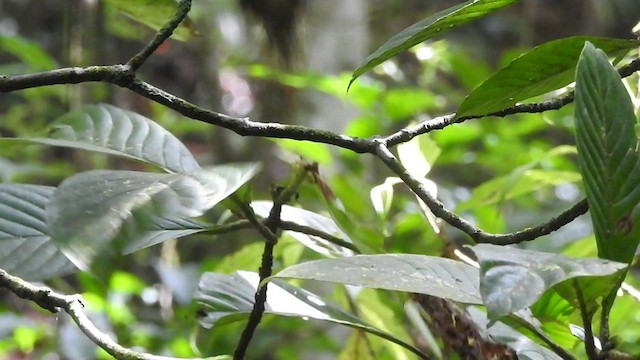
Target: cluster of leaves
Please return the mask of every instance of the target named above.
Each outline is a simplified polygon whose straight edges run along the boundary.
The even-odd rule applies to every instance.
[[[92,151],[131,159],[163,171],[90,170],[68,177],[56,187],[25,184],[0,184],[0,268],[25,279],[41,281],[80,270],[93,272],[108,259],[193,234],[221,234],[254,227],[270,242],[270,236],[282,236],[281,242],[295,240],[321,258],[302,262],[300,253],[292,255],[274,276],[269,276],[274,265],[267,261],[268,271],[206,272],[201,275],[196,295],[201,325],[214,332],[256,313],[256,305],[264,305],[264,313],[312,319],[343,325],[384,338],[383,345],[373,345],[353,334],[341,354],[347,357],[364,349],[386,351],[396,358],[441,356],[448,339],[429,344],[430,332],[424,325],[433,314],[423,315],[418,302],[406,301],[407,312],[427,345],[415,346],[404,329],[388,322],[395,317],[373,313],[386,306],[371,288],[439,297],[466,306],[466,313],[490,342],[505,343],[519,358],[572,359],[571,349],[594,359],[615,347],[608,328],[615,315],[614,300],[633,260],[640,237],[636,207],[640,201],[638,182],[640,161],[634,107],[620,75],[607,57],[622,59],[639,42],[591,37],[574,37],[546,43],[518,57],[474,89],[444,123],[429,129],[430,122],[408,127],[380,141],[380,137],[365,139],[375,154],[397,174],[362,194],[344,195],[349,186],[325,183],[312,165],[295,164],[291,182],[270,201],[255,201],[245,184],[258,173],[259,164],[251,163],[201,167],[192,153],[180,140],[155,122],[136,113],[105,104],[84,106],[53,121],[42,137],[3,138],[2,143],[27,142]],[[457,127],[451,135],[429,137],[426,132],[474,118],[559,108],[574,99],[576,148],[568,146],[554,148],[503,177],[495,178],[476,188],[469,199],[456,205],[459,212],[471,211],[582,178],[590,209],[598,258],[579,258],[515,247],[479,244],[467,248],[477,261],[404,253],[391,253],[384,247],[385,224],[398,225],[392,219],[399,196],[393,194],[396,184],[407,183],[416,197],[434,240],[443,240],[441,218],[464,231],[456,214],[446,219],[433,201],[439,188],[429,177],[435,162],[447,163],[446,139],[465,133]],[[389,92],[353,82],[360,76],[395,55],[437,35],[516,2],[512,0],[474,0],[435,14],[395,35],[370,56],[353,74],[348,86],[363,107],[372,109],[371,98],[384,95],[391,104],[387,115],[401,119],[422,111],[431,104],[421,101],[419,90],[398,95],[416,94],[400,112]],[[277,78],[281,82],[316,88],[341,96],[326,78],[300,77],[253,66],[249,71],[252,76]],[[341,299],[354,311],[348,311],[323,297],[282,279],[311,280],[347,285]],[[321,210],[282,204],[280,194],[314,190],[313,200],[324,200]],[[545,159],[576,153],[577,148],[579,172],[536,169]],[[252,256],[251,266],[265,256],[260,246],[240,250],[228,259]],[[288,141],[284,147],[326,160],[330,155]],[[517,103],[555,91],[565,91],[560,97],[529,106]],[[350,135],[379,135],[378,128],[363,128],[362,123],[353,122]],[[363,200],[372,199],[368,210],[357,210],[353,200]],[[363,214],[373,214],[374,226],[364,226]],[[592,322],[599,314],[599,332],[597,337]],[[387,150],[397,144],[398,160]],[[216,206],[218,222],[208,222]],[[414,222],[407,209],[397,212]],[[575,93],[564,88],[575,81]],[[133,18],[143,16],[137,11],[128,11]],[[255,295],[266,289],[266,300]],[[112,3],[129,8],[124,1]]]

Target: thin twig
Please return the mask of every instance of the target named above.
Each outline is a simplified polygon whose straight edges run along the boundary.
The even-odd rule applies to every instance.
[[[583,297],[582,291],[578,282],[574,277],[573,282],[573,286],[576,292],[578,302],[580,309],[580,313],[583,323],[585,335],[584,336],[585,350],[587,355],[589,359],[593,360],[597,360],[597,354],[593,332],[592,327],[592,315],[588,309]]]
[[[518,325],[522,326],[530,331],[543,342],[555,353],[564,360],[576,360],[576,358],[559,345],[552,340],[546,333],[539,328],[533,325],[528,321],[520,317],[515,314],[509,318],[515,321]]]
[[[477,119],[490,116],[501,117],[521,113],[540,113],[551,110],[557,110],[574,101],[574,96],[573,92],[569,92],[558,97],[537,103],[522,104],[518,104],[500,111],[485,115],[475,115],[456,118],[454,114],[443,115],[436,118],[427,120],[418,124],[404,128],[390,135],[378,139],[388,147],[392,147],[401,143],[409,141],[415,137],[436,130],[442,129],[453,124],[461,123],[473,119]],[[640,58],[632,60],[633,61],[617,70],[621,77],[627,77],[640,70]]]
[[[264,224],[259,221],[252,208],[247,204],[240,204],[241,209],[251,222],[257,225],[258,229],[265,239],[265,243],[261,263],[259,270],[259,284],[263,284],[265,279],[269,278],[272,274],[273,264],[273,252],[278,240],[278,230],[280,227],[282,206],[294,196],[306,176],[307,168],[303,165],[296,168],[293,178],[288,186],[278,192],[273,192],[273,204],[269,214]],[[243,360],[252,338],[263,316],[267,299],[268,282],[257,289],[254,304],[248,320],[233,355],[234,360]]]
[[[494,234],[488,233],[476,227],[461,217],[446,208],[443,203],[431,195],[420,181],[411,175],[401,163],[396,158],[384,144],[380,143],[376,155],[379,158],[417,195],[424,201],[434,215],[442,219],[450,225],[468,234],[475,242],[482,243],[489,243],[497,245],[505,245],[518,243],[533,240],[538,237],[546,235],[558,229],[572,221],[577,217],[585,213],[588,209],[588,205],[586,200],[582,200],[571,208],[560,215],[541,225],[512,233],[504,234]]]
[[[175,15],[157,32],[152,40],[125,64],[130,67],[131,71],[136,71],[157,49],[164,42],[172,35],[174,31],[186,17],[190,10],[192,1],[190,0],[181,0],[178,6],[178,9]]]
[[[339,237],[318,229],[308,226],[289,221],[280,220],[280,227],[281,229],[300,233],[321,238],[326,241],[333,244],[350,250],[357,254],[362,253],[354,244]],[[208,234],[213,235],[223,234],[243,229],[248,229],[254,227],[250,221],[246,219],[242,219],[236,221],[213,227],[204,231]]]
[[[341,238],[314,228],[307,226],[298,224],[294,222],[284,221],[280,221],[280,227],[284,230],[294,231],[308,235],[315,236],[319,237],[331,243],[353,251],[355,254],[360,254],[361,252],[354,244],[345,240]]]
[[[259,273],[260,280],[259,285],[265,279],[271,276],[273,260],[273,250],[277,242],[277,227],[273,226],[271,227],[258,220],[256,215],[248,204],[242,204],[241,207],[244,214],[260,233],[264,237],[265,241]],[[264,313],[267,296],[268,283],[263,286],[259,286],[254,297],[254,304],[246,325],[242,333],[233,355],[233,360],[243,360],[250,343]],[[274,209],[277,206],[274,202]],[[282,205],[279,205],[280,210]]]

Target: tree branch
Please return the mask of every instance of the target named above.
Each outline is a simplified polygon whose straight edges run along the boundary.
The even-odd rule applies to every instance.
[[[155,87],[137,78],[132,70],[127,65],[112,65],[108,66],[98,66],[65,68],[32,74],[9,76],[0,76],[0,93],[5,93],[37,87],[65,84],[74,84],[88,82],[104,82],[111,83],[130,90],[142,96],[167,107],[189,118],[213,125],[228,129],[241,136],[248,136],[272,138],[282,138],[323,143],[343,148],[359,153],[372,152],[373,142],[367,139],[359,138],[338,134],[324,130],[295,125],[286,125],[278,123],[267,123],[251,121],[247,118],[238,118],[207,110],[163,90]]]
[[[4,270],[0,268],[0,286],[7,289],[19,297],[23,299],[32,301],[42,308],[55,313],[62,311],[67,312],[80,329],[89,339],[116,359],[129,360],[176,360],[176,358],[160,356],[137,352],[122,346],[117,343],[108,335],[100,331],[87,316],[84,311],[84,305],[80,295],[65,295],[54,292],[49,287],[36,286],[18,277],[11,275]],[[202,358],[191,358],[195,360]]]
[[[569,92],[559,97],[537,103],[519,104],[497,112],[485,115],[475,115],[456,118],[454,113],[427,120],[418,124],[404,128],[379,140],[388,147],[392,147],[401,143],[409,141],[415,137],[436,130],[442,129],[453,124],[461,123],[473,119],[477,119],[490,116],[501,117],[521,113],[540,113],[551,110],[557,110],[574,101],[574,92]],[[640,58],[638,58],[617,70],[621,77],[625,78],[640,70]]]
[[[174,31],[186,17],[190,10],[192,1],[190,0],[181,0],[178,6],[178,9],[175,15],[157,32],[152,40],[141,50],[126,63],[130,70],[135,72],[157,49],[164,42],[172,35]]]
[[[384,144],[380,142],[376,156],[382,160],[408,187],[424,201],[434,215],[444,220],[450,225],[459,229],[467,234],[477,243],[489,243],[497,245],[506,245],[529,241],[541,236],[546,235],[558,229],[572,221],[577,217],[585,213],[588,209],[588,205],[586,199],[581,201],[565,212],[545,223],[535,227],[508,234],[491,234],[483,231],[446,208],[443,203],[429,193],[420,181],[409,174],[405,167],[401,164]]]
[[[272,192],[273,204],[268,217],[263,224],[258,220],[252,208],[247,204],[241,204],[241,207],[250,221],[258,226],[258,229],[265,239],[265,243],[259,273],[259,287],[256,292],[254,305],[233,356],[234,360],[243,360],[248,347],[265,311],[265,306],[267,299],[267,294],[268,282],[261,286],[264,281],[272,275],[273,261],[273,252],[278,239],[278,230],[280,227],[282,206],[286,203],[293,197],[304,180],[307,173],[307,164],[298,165],[290,183],[287,187]]]

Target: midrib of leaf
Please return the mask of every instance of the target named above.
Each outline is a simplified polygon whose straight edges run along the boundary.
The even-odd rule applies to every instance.
[[[635,117],[631,103],[616,71],[609,63],[604,54],[588,43],[583,50],[578,66],[576,92],[576,128],[580,165],[589,202],[600,256],[608,259],[628,262],[633,256],[628,252],[639,243],[635,233],[638,227],[631,218],[633,209],[640,201],[640,187],[638,183],[640,175],[640,155],[637,149],[638,140],[634,131]],[[620,221],[625,221],[629,220],[629,228]]]

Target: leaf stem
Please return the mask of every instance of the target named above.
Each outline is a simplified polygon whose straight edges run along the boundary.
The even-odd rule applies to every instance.
[[[595,345],[593,332],[592,325],[592,320],[593,314],[589,310],[584,300],[582,292],[580,286],[575,278],[573,280],[573,286],[576,292],[578,302],[580,309],[580,314],[582,319],[585,332],[584,340],[586,353],[589,359],[594,360],[598,359],[597,351]]]
[[[265,240],[261,263],[259,270],[259,286],[255,296],[255,301],[247,323],[242,333],[238,344],[234,352],[233,360],[243,360],[252,338],[264,314],[267,298],[268,283],[263,282],[272,275],[273,261],[273,251],[277,243],[278,237],[277,233],[280,226],[281,211],[284,204],[289,201],[303,181],[306,175],[306,168],[302,166],[295,168],[296,170],[290,184],[285,188],[278,192],[273,192],[273,205],[267,219],[264,224],[259,220],[252,209],[249,204],[239,204],[246,217],[256,226],[258,230],[263,236]]]

